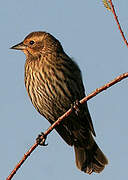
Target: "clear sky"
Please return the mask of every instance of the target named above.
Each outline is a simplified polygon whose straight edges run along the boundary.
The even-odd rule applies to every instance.
[[[67,54],[73,58],[79,65],[81,69],[86,90],[86,94],[90,93],[95,89],[101,86],[121,74],[128,71],[128,50],[122,39],[112,14],[103,7],[101,0],[82,0],[78,1],[72,0],[46,0],[34,0],[28,1],[24,0],[20,1],[14,0],[3,0],[0,6],[0,35],[1,43],[0,47],[1,51],[0,62],[1,62],[0,71],[0,79],[1,85],[0,92],[0,136],[1,140],[0,155],[0,180],[5,179],[16,164],[35,141],[35,139],[40,132],[46,130],[49,124],[40,114],[36,112],[29,99],[24,84],[24,71],[25,55],[21,52],[8,49],[12,46],[22,41],[27,34],[33,31],[47,31],[53,34],[56,38],[60,40]],[[59,136],[54,130],[49,136],[47,140],[49,145],[46,147],[38,147],[32,154],[17,173],[13,179],[24,180],[22,179],[40,180],[44,179],[61,180],[71,179],[76,180],[114,180],[127,179],[128,162],[128,94],[128,79],[126,79],[104,92],[89,101],[88,104],[97,136],[96,141],[108,158],[110,162],[101,174],[94,174],[90,176],[78,170],[75,165],[74,153],[73,148],[68,146]],[[128,12],[127,10],[128,4],[127,0],[121,1],[114,1],[123,29],[127,36],[128,29]]]

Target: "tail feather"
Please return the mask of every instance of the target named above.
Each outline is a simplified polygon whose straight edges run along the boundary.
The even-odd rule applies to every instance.
[[[106,167],[104,166],[108,164],[108,160],[107,159],[103,153],[97,145],[94,140],[93,138],[93,146],[89,146],[92,148],[88,149],[85,147],[75,146],[74,144],[75,155],[76,161],[76,165],[80,170],[85,172],[86,173],[91,174],[92,172],[99,173]]]

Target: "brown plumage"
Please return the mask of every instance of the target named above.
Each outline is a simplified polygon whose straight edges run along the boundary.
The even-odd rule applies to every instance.
[[[24,41],[15,46],[11,48],[21,50],[26,54],[25,73],[25,85],[29,96],[33,104],[37,111],[47,119],[51,124],[55,121],[70,108],[71,105],[74,101],[82,99],[85,95],[85,92],[83,84],[80,70],[78,66],[64,51],[59,41],[50,34],[45,32],[31,32],[24,40]],[[76,159],[76,164],[78,168],[86,173],[90,174],[93,172],[100,173],[108,162],[105,156],[99,148],[94,140],[93,135],[95,136],[95,133],[90,115],[88,109],[87,104],[83,104],[79,114],[77,116],[73,113],[58,126],[55,128],[60,135],[69,145],[74,146]]]

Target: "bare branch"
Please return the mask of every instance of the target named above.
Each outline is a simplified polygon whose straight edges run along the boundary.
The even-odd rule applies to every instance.
[[[110,11],[112,11],[111,7],[108,1],[109,0],[102,0],[103,3],[105,8]]]
[[[125,43],[128,48],[128,43],[126,39],[122,29],[120,23],[116,14],[116,12],[114,6],[112,2],[112,0],[108,0],[109,3],[111,7],[111,10],[114,15],[114,17],[116,21],[118,28]]]
[[[125,73],[117,77],[113,80],[103,86],[99,88],[98,88],[90,94],[82,99],[83,100],[80,100],[81,105],[82,104],[89,100],[101,92],[112,86],[118,82],[128,77],[128,72]],[[28,151],[28,152],[25,153],[23,157],[19,162],[14,169],[7,178],[6,180],[11,180],[14,175],[24,162],[30,155],[38,145],[37,141]],[[47,136],[56,126],[60,124],[60,122],[70,115],[72,113],[72,109],[69,109],[67,112],[60,117],[59,117],[57,121],[50,126],[45,132],[44,135]],[[45,140],[44,137],[42,135],[42,140],[46,141]]]

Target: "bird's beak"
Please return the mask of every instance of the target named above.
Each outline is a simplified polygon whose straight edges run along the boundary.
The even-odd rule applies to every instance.
[[[20,43],[11,47],[10,49],[21,50],[25,50],[26,49],[26,45],[23,44],[23,42]]]

